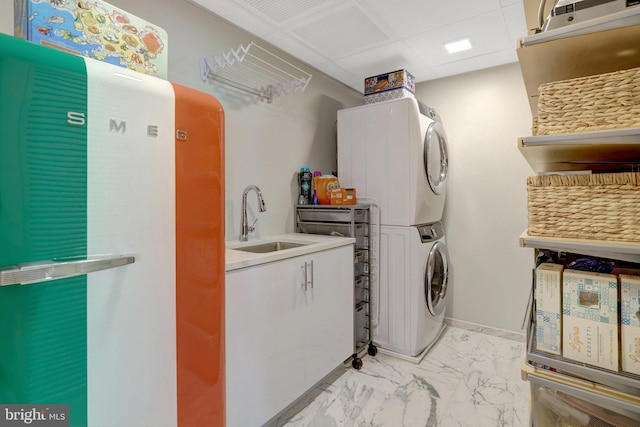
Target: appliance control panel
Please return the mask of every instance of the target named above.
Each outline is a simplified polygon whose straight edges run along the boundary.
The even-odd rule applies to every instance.
[[[423,243],[430,242],[440,239],[444,236],[444,228],[441,222],[438,221],[433,223],[420,225],[417,228]]]

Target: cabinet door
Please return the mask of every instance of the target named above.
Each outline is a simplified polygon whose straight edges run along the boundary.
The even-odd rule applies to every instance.
[[[305,387],[308,389],[338,366],[354,353],[354,279],[353,275],[354,263],[354,250],[352,245],[313,254],[311,258],[313,262],[313,287],[310,281],[305,294],[305,299],[307,311],[307,317],[305,338],[306,342],[306,370]]]
[[[226,276],[226,362],[227,384],[227,426],[257,426],[262,425],[306,391],[304,384],[304,296],[302,268],[305,264],[300,257],[229,272]]]

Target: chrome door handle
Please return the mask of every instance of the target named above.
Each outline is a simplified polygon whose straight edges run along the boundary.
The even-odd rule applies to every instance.
[[[314,269],[313,260],[310,261],[311,279],[311,287],[313,290],[314,286]]]
[[[0,286],[15,285],[19,284],[23,285],[81,275],[131,264],[135,262],[135,256],[111,256],[89,257],[81,260],[67,261],[44,261],[29,263],[23,263],[11,266],[4,267],[0,267]]]

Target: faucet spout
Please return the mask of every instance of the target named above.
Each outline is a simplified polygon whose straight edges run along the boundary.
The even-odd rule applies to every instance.
[[[252,190],[256,192],[259,212],[266,212],[266,206],[262,194],[261,190],[257,186],[253,185],[249,185],[244,189],[242,199],[242,217],[241,230],[240,241],[248,241],[248,233],[255,231],[255,223],[257,222],[257,218],[252,226],[248,226],[247,213],[247,197],[248,193]]]

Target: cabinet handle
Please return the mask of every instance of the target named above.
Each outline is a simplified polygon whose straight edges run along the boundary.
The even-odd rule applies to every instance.
[[[311,287],[313,290],[314,286],[314,267],[313,260],[310,261],[311,273]]]
[[[307,262],[305,262],[304,267],[304,290],[307,291],[308,287]]]

